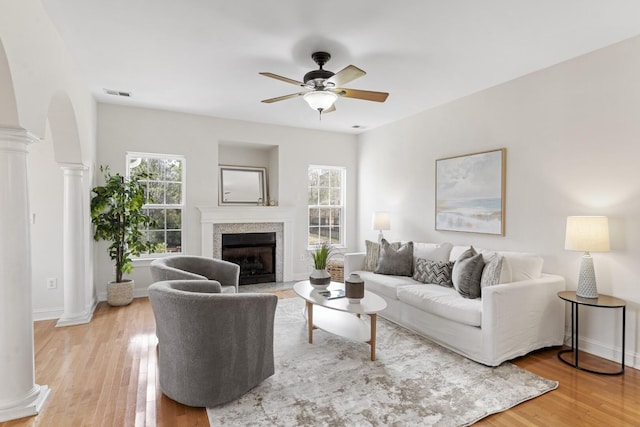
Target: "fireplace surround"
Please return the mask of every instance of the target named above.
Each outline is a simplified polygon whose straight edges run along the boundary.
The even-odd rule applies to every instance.
[[[276,232],[276,282],[289,281],[294,280],[293,270],[294,262],[294,227],[295,209],[291,207],[279,206],[203,206],[198,208],[201,214],[201,255],[222,258],[222,234],[229,233],[251,233]]]

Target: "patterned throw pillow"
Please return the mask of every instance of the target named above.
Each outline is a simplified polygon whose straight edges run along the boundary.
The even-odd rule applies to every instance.
[[[487,286],[490,286],[498,284],[501,282],[501,275],[503,263],[503,256],[498,254],[494,252],[488,255],[483,253],[483,257],[485,264],[484,268],[482,272],[480,285],[481,289]]]
[[[435,284],[447,287],[453,287],[451,277],[453,262],[434,261],[427,259],[419,258],[416,263],[416,268],[413,277],[414,280],[424,283],[431,284]]]
[[[366,248],[366,252],[364,268],[365,271],[375,271],[378,266],[378,262],[380,257],[380,253],[381,245],[378,243],[366,240],[365,242]],[[401,244],[400,242],[395,242],[390,244],[392,248],[396,249],[396,250],[400,248]]]
[[[378,274],[405,276],[412,276],[413,258],[413,242],[406,243],[396,250],[392,245],[384,239],[382,239],[380,254],[377,268],[374,272]]]

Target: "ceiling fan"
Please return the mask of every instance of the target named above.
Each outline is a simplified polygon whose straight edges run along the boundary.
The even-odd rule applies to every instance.
[[[310,90],[263,100],[266,104],[303,96],[309,107],[321,114],[335,111],[335,102],[339,96],[378,102],[384,102],[389,94],[385,92],[368,91],[344,88],[343,85],[365,75],[367,73],[356,66],[349,65],[337,73],[322,69],[324,65],[330,60],[331,56],[328,52],[315,52],[310,56],[318,65],[320,69],[311,71],[305,74],[302,82],[264,71],[259,74],[299,86]]]

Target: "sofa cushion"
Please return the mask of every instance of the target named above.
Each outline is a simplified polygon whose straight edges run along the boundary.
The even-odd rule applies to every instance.
[[[514,282],[532,279],[537,279],[541,277],[544,261],[542,257],[532,254],[516,252],[501,252],[511,271],[511,281]]]
[[[452,287],[451,275],[453,263],[448,261],[444,262],[440,261],[435,261],[428,259],[418,258],[413,277],[413,279],[423,283],[432,284],[436,284],[441,286]]]
[[[377,267],[380,256],[380,251],[381,247],[380,243],[365,240],[366,251],[364,265],[364,270],[369,271],[375,271]],[[395,249],[399,249],[402,243],[398,242],[394,242],[390,245]]]
[[[449,261],[450,252],[453,246],[451,243],[444,243],[440,244],[432,243],[414,242],[413,247],[413,272],[416,268],[418,259],[422,259],[445,262]]]
[[[494,252],[503,256],[503,263],[500,283],[507,283],[533,279],[537,279],[541,277],[544,260],[539,256],[531,253],[506,251],[495,251],[480,249],[476,248],[477,252],[485,254],[489,254]],[[451,262],[457,260],[459,256],[470,248],[469,246],[454,246],[451,251],[450,258]]]
[[[397,294],[398,300],[416,308],[450,320],[468,325],[477,327],[481,326],[482,316],[482,301],[479,299],[468,299],[461,297],[459,293],[453,288],[448,288],[435,285],[408,285],[397,288]]]
[[[387,298],[397,300],[397,289],[404,286],[411,285],[417,285],[424,286],[424,284],[414,280],[410,277],[400,276],[393,276],[377,274],[372,272],[364,271],[355,271],[354,273],[359,274],[365,283],[365,290],[370,291]]]
[[[408,276],[412,276],[413,256],[413,242],[408,242],[404,244],[397,250],[385,239],[382,239],[382,242],[380,252],[380,257],[378,262],[378,266],[375,270],[375,273],[389,275]]]
[[[465,252],[467,251],[472,247],[468,246],[453,246],[452,250],[451,248],[450,256],[449,260],[454,262]]]

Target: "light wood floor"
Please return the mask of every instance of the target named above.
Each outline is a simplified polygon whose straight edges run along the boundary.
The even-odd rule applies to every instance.
[[[185,407],[163,396],[158,385],[155,325],[152,311],[147,298],[138,298],[129,306],[116,308],[100,303],[90,324],[55,329],[55,321],[35,322],[35,351],[36,383],[50,386],[52,392],[40,416],[0,424],[0,427],[11,426],[207,426],[208,420],[204,409]],[[560,382],[559,388],[538,398],[521,404],[505,412],[488,417],[476,425],[485,426],[638,426],[640,422],[640,371],[628,368],[623,376],[610,377],[591,374],[574,369],[557,361],[557,348],[540,351],[514,361],[518,365],[537,374]],[[293,291],[274,292],[281,298],[294,297]],[[605,361],[597,360],[593,363],[605,365]]]

